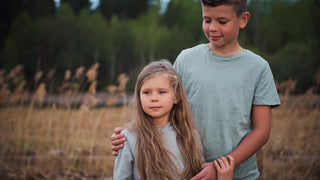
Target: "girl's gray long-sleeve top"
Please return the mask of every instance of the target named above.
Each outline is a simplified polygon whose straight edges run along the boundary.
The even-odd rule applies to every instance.
[[[115,160],[113,176],[113,180],[139,180],[140,178],[136,161],[137,157],[137,153],[138,149],[136,149],[136,138],[135,134],[130,132],[127,130],[123,130],[122,132],[127,139],[124,144],[124,148],[118,151],[119,153]],[[176,159],[175,164],[181,173],[183,172],[184,168],[184,161],[178,147],[176,139],[176,132],[170,123],[168,122],[164,128],[159,128],[159,130],[163,135],[165,145],[167,149],[175,155]]]

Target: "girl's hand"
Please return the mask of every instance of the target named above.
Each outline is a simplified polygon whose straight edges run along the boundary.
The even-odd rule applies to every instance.
[[[233,176],[234,166],[234,160],[232,156],[229,155],[225,157],[222,157],[214,161],[214,165],[217,171],[218,176],[219,180],[232,180]]]
[[[117,127],[114,132],[111,137],[112,147],[112,152],[113,156],[117,156],[118,154],[118,150],[124,147],[123,143],[127,140],[126,139],[123,134],[120,134],[122,130],[122,128],[121,127]]]

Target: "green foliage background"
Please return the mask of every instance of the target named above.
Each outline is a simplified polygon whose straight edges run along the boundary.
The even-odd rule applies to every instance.
[[[11,69],[18,64],[24,64],[25,78],[31,85],[35,74],[39,70],[49,72],[53,67],[56,71],[54,84],[62,84],[64,72],[68,69],[74,72],[80,65],[88,68],[95,63],[99,63],[98,89],[102,89],[107,84],[116,83],[116,77],[121,73],[126,72],[130,77],[131,85],[127,90],[132,90],[136,75],[143,66],[151,61],[159,59],[168,59],[173,62],[181,50],[207,41],[202,31],[202,22],[200,0],[171,0],[165,13],[160,13],[160,1],[136,0],[102,0],[99,7],[94,10],[90,9],[90,4],[88,0],[62,0],[60,6],[56,9],[53,0],[30,1],[16,0],[3,0],[0,11],[1,16],[0,25],[1,32],[0,43],[0,69],[5,69],[7,73]],[[247,27],[240,32],[239,42],[244,48],[249,49],[260,55],[269,61],[276,81],[280,82],[292,78],[297,81],[296,93],[300,93],[315,85],[314,78],[320,67],[320,56],[319,49],[320,35],[320,0],[251,0],[248,6],[248,10],[251,14],[251,18]]]

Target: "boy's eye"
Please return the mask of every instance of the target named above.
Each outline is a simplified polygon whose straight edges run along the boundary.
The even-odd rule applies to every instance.
[[[220,24],[226,24],[228,22],[226,21],[219,21]]]
[[[212,21],[208,20],[204,20],[205,23],[210,23]]]

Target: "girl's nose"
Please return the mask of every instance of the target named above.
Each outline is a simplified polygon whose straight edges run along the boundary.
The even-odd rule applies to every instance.
[[[158,101],[158,97],[156,96],[152,96],[151,102],[152,101],[153,102],[157,102]]]

